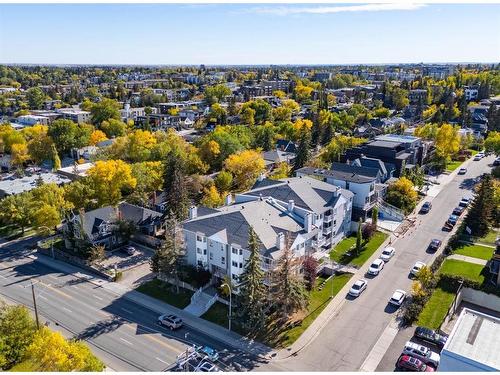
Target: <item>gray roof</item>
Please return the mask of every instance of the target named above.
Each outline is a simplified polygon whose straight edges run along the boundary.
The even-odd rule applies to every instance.
[[[273,163],[278,162],[286,162],[290,161],[296,157],[296,154],[292,152],[288,152],[282,151],[277,149],[277,150],[266,151],[262,153],[262,156],[265,161],[269,161]]]
[[[21,178],[13,179],[9,179],[0,181],[0,190],[6,195],[13,195],[32,190],[37,187],[37,182],[40,177],[45,183],[54,183],[59,185],[71,182],[71,180],[67,178],[54,173],[41,173],[39,174],[35,174],[31,176],[25,176]]]
[[[370,183],[374,181],[376,177],[370,177],[359,175],[354,174],[337,170],[319,169],[314,168],[310,167],[304,167],[296,171],[299,173],[321,177],[322,178],[327,177],[331,177],[335,179],[345,181],[357,183]]]
[[[386,148],[394,149],[395,148],[400,145],[402,144],[400,143],[391,141],[379,140],[374,140],[376,141],[369,142],[367,145],[375,147]]]
[[[365,157],[367,156],[363,156],[353,161],[355,162],[359,162],[359,163],[361,167],[370,168],[374,168],[380,170],[380,171],[383,175],[387,175],[387,170],[385,164],[380,159]]]
[[[143,207],[138,206],[123,202],[119,206],[120,215],[122,219],[127,220],[134,222],[137,226],[146,226],[155,223],[161,222],[163,214],[153,210]]]

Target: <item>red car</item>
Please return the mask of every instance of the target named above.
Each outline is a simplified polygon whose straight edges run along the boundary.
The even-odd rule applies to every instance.
[[[434,372],[435,370],[434,368],[426,364],[420,360],[411,356],[407,355],[401,355],[397,362],[397,366],[398,370],[403,371],[426,372]]]

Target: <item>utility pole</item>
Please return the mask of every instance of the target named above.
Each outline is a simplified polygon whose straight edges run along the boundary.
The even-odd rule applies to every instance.
[[[36,301],[34,285],[32,281],[31,283],[32,295],[34,308],[36,321],[37,329],[40,329],[38,313]]]

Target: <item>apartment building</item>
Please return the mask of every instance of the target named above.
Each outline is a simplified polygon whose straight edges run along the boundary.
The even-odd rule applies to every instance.
[[[261,243],[262,268],[266,271],[273,270],[286,245],[287,237],[289,246],[299,260],[307,254],[314,254],[319,257],[327,253],[331,246],[337,243],[350,232],[352,203],[353,193],[310,177],[297,177],[276,181],[260,178],[251,190],[242,194],[236,194],[233,201],[231,196],[227,196],[225,206],[217,209],[210,209],[203,207],[191,207],[189,219],[183,223],[187,262],[192,265],[202,267],[210,271],[214,276],[222,278],[228,276],[236,281],[243,272],[245,263],[249,256],[247,248],[249,228],[253,228]]]

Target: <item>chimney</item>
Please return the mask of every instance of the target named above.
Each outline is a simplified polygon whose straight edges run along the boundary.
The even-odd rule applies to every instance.
[[[336,186],[336,188],[334,192],[334,196],[335,198],[339,197],[340,193],[341,190],[339,186]]]
[[[225,205],[227,206],[231,205],[232,201],[232,195],[230,192],[225,198]]]
[[[264,180],[265,178],[265,177],[264,173],[260,173],[258,177],[258,181],[260,182]]]
[[[284,233],[280,232],[281,233],[278,233],[276,241],[276,246],[279,250],[283,250],[285,246],[285,237]]]
[[[289,200],[288,202],[288,206],[287,208],[289,212],[293,212],[294,208],[294,200]]]
[[[193,219],[197,217],[197,207],[195,206],[191,206],[189,209],[189,219]]]
[[[312,231],[312,224],[313,220],[312,213],[307,213],[305,216],[305,221],[304,221],[306,233],[307,231],[308,233]]]

